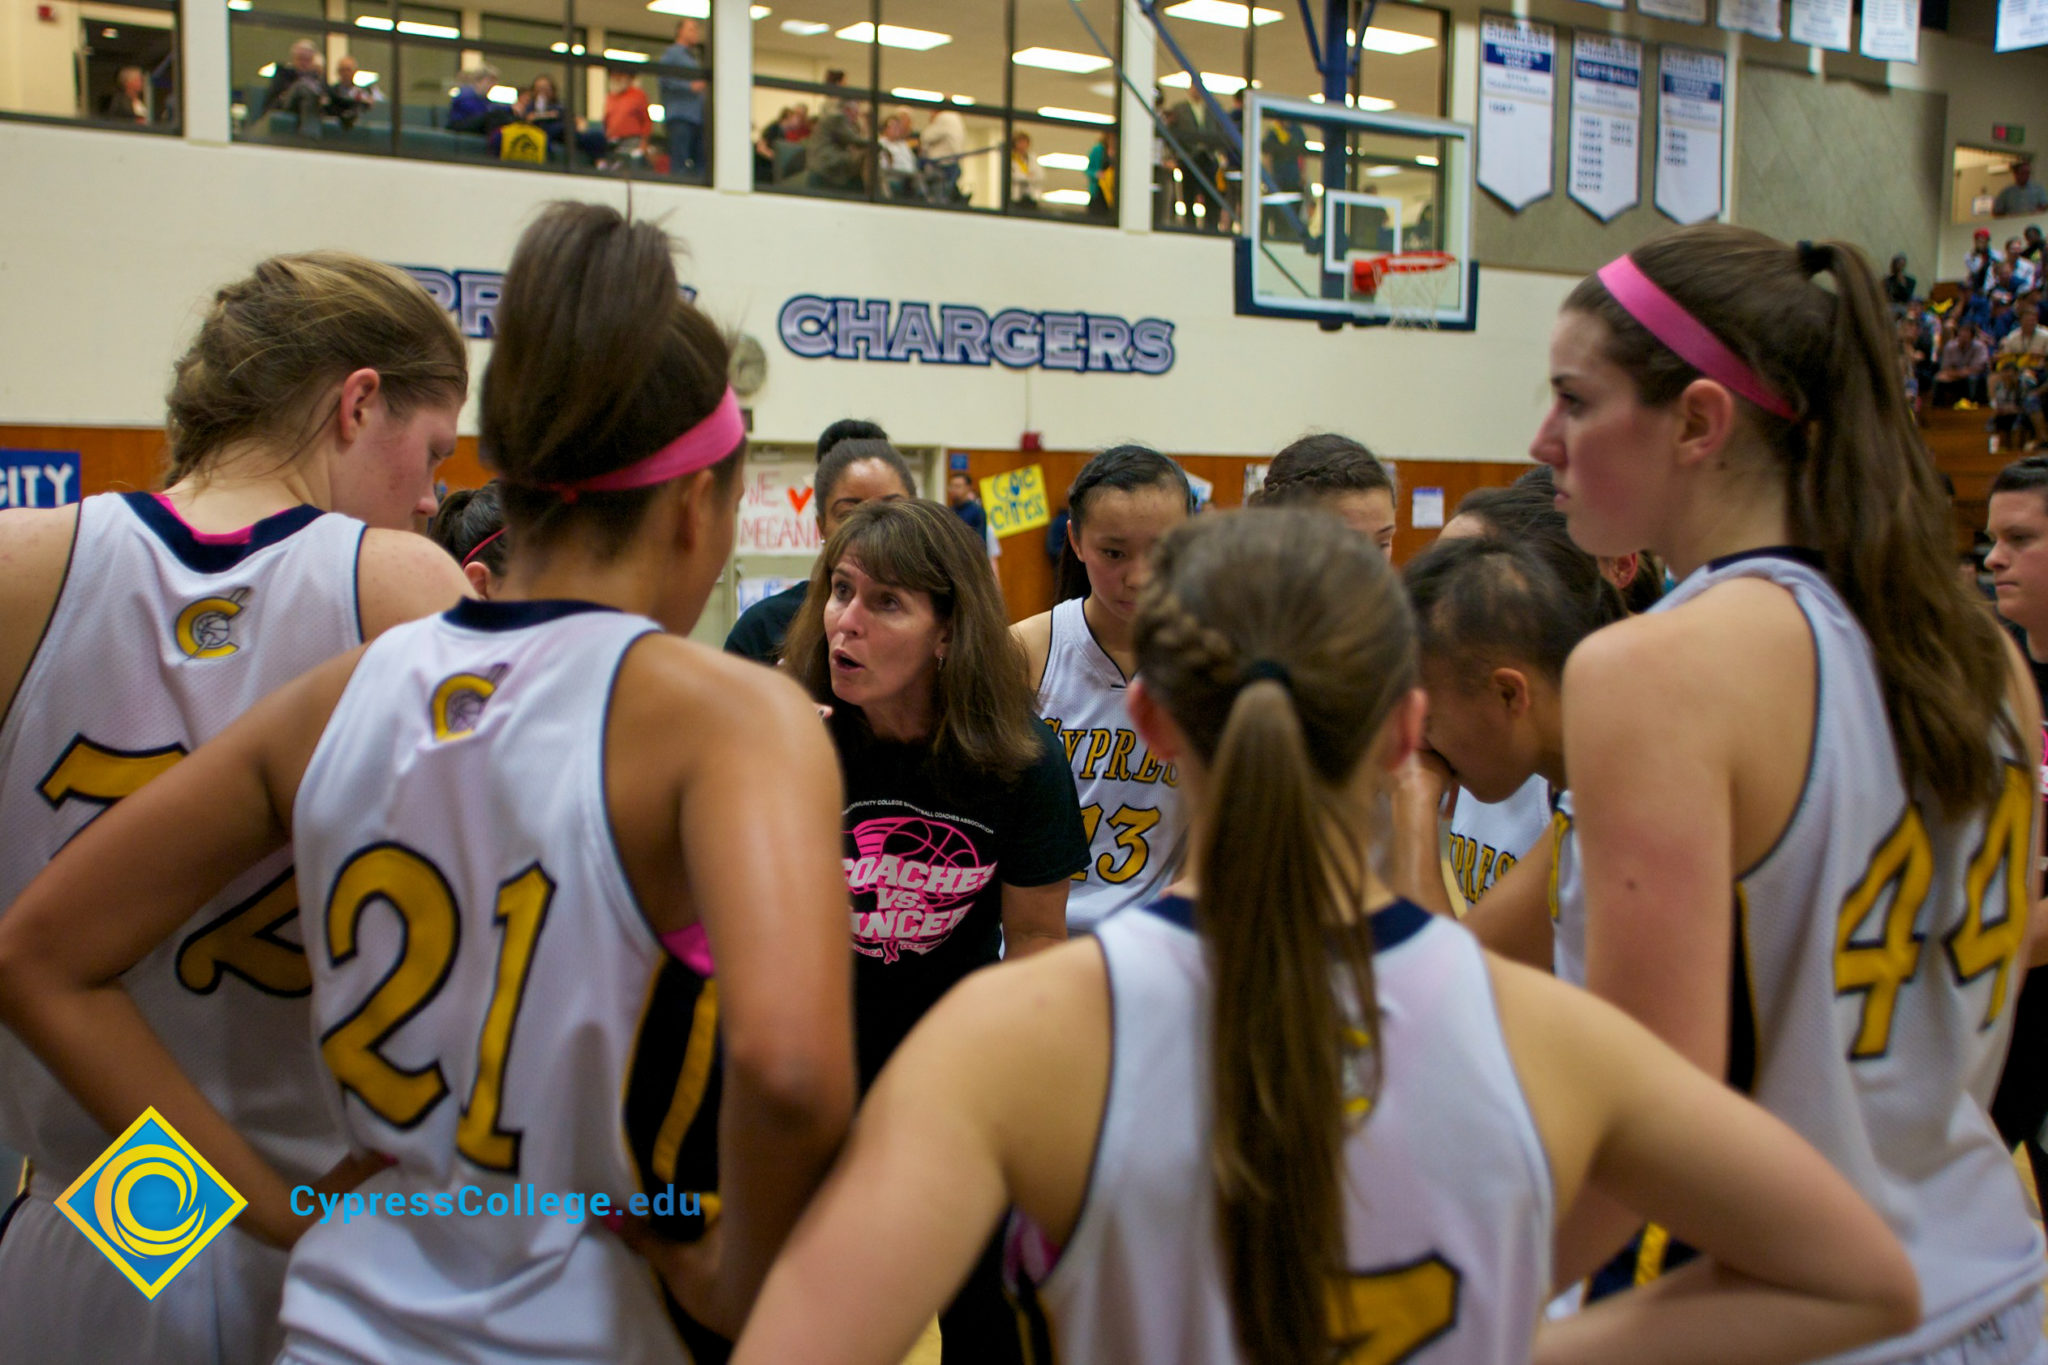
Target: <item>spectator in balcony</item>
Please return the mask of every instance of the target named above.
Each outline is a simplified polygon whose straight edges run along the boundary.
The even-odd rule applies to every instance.
[[[561,105],[556,84],[551,76],[538,74],[513,106],[516,118],[543,129],[552,155],[564,154],[570,132],[574,129],[579,150],[593,162],[604,156],[606,141],[601,129],[579,126]]]
[[[344,129],[352,129],[364,112],[380,99],[372,76],[371,83],[361,83],[359,63],[352,55],[344,55],[337,60],[334,79],[328,90],[325,113],[339,122]]]
[[[861,192],[866,182],[867,138],[861,124],[862,104],[852,100],[829,101],[805,144],[808,187],[836,192]]]
[[[499,74],[493,66],[482,65],[463,72],[460,84],[453,93],[445,124],[450,131],[486,134],[495,132],[515,119],[513,106],[492,99],[490,93],[499,84]]]
[[[2016,293],[2026,293],[2039,285],[2039,266],[2033,258],[2028,256],[2024,238],[2016,236],[2007,240],[2002,258],[2010,266]]]
[[[1965,401],[1980,404],[1986,401],[1985,380],[1990,368],[1990,353],[1975,324],[1967,320],[1957,324],[1952,338],[1942,350],[1935,382],[1934,401],[1937,406],[1954,406]]]
[[[1979,228],[1974,232],[1972,249],[1965,257],[1963,280],[1974,289],[1982,290],[1988,282],[1992,262],[1995,256],[1991,246],[1991,232],[1987,229]]]
[[[886,116],[878,141],[878,154],[882,177],[882,189],[887,198],[902,200],[918,197],[921,187],[918,156],[913,144],[913,121],[909,110],[898,108]]]
[[[957,202],[963,198],[958,186],[961,158],[967,150],[965,125],[961,115],[949,108],[941,108],[933,113],[919,137],[919,153],[926,164],[939,202]]]
[[[139,66],[127,66],[120,69],[116,79],[116,87],[102,102],[101,115],[108,120],[124,123],[147,124],[150,120],[150,110],[146,92],[145,74]]]
[[[1088,216],[1105,222],[1114,216],[1116,197],[1116,167],[1117,135],[1114,129],[1105,129],[1089,152],[1086,173],[1089,197]]]
[[[801,104],[783,107],[772,121],[765,126],[755,144],[755,184],[770,185],[787,179],[802,163],[802,144],[811,132],[811,120],[808,112]]]
[[[604,115],[604,132],[607,144],[607,160],[615,165],[627,159],[646,160],[653,128],[648,95],[627,72],[612,69],[607,76],[608,91]]]
[[[2042,229],[2037,225],[2029,225],[2024,229],[2023,240],[2023,255],[2035,265],[2038,271],[2044,267],[2044,242]]]
[[[706,81],[701,75],[687,75],[671,72],[661,75],[660,90],[672,177],[701,183],[704,177],[704,153],[703,130]],[[684,18],[678,22],[674,43],[662,53],[660,61],[665,66],[687,72],[701,72],[704,66],[701,54],[704,32],[702,22],[694,18]]]
[[[2048,333],[2039,326],[2039,305],[2031,300],[2019,306],[2017,327],[2003,340],[1998,352],[1994,380],[2001,391],[1999,407],[2018,414],[2025,427],[2024,450],[2033,451],[2048,439],[2048,421],[2043,412],[2043,381],[2048,378]]]
[[[320,137],[322,114],[329,94],[318,49],[311,40],[301,39],[292,44],[288,64],[276,65],[258,117],[275,113],[291,113],[295,118],[299,135]]]
[[[2019,159],[2011,165],[2013,183],[2001,191],[1994,202],[1993,213],[2001,217],[2048,212],[2048,189],[2031,181],[2031,159]]]
[[[1018,131],[1013,137],[1010,157],[1011,203],[1014,210],[1035,214],[1039,208],[1039,198],[1043,188],[1043,175],[1032,154],[1032,141],[1028,132]]]
[[[1903,312],[1907,304],[1917,295],[1917,280],[1905,271],[1909,260],[1904,253],[1894,254],[1891,259],[1889,272],[1883,283],[1887,298],[1896,311]]]

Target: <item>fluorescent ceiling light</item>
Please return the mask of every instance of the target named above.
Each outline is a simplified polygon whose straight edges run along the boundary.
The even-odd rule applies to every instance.
[[[703,19],[709,17],[709,8],[710,0],[648,0],[647,9],[653,12],[682,17]]]
[[[489,99],[495,102],[510,103],[517,101],[520,92],[513,86],[500,84],[492,86],[488,93]]]
[[[1245,88],[1247,82],[1242,77],[1204,71],[1201,75],[1203,84],[1211,93],[1225,95],[1233,94]],[[1160,79],[1158,85],[1178,89],[1192,89],[1192,79],[1184,70]]]
[[[367,87],[375,84],[380,78],[379,73],[359,69],[354,76],[354,84],[359,87]]]
[[[391,31],[394,26],[393,21],[388,18],[380,16],[365,15],[357,18],[353,23],[358,27],[380,31]]]
[[[1229,0],[1182,0],[1164,10],[1165,16],[1243,29],[1250,23],[1262,26],[1278,21],[1283,17],[1279,11],[1229,2]]]
[[[772,12],[771,6],[755,4],[750,6],[750,19],[756,21],[769,16]]]
[[[1346,95],[1345,106],[1357,108],[1372,112],[1379,112],[1396,108],[1394,101],[1375,96],[1358,96]],[[1311,102],[1319,104],[1326,103],[1323,95],[1316,93],[1309,96]]]
[[[1039,107],[1035,112],[1043,117],[1104,125],[1112,125],[1116,121],[1114,116],[1088,111],[1084,111],[1055,107]]]
[[[791,19],[786,19],[779,25],[782,31],[793,36],[804,37],[814,36],[827,32],[830,27],[828,23]]]
[[[1325,144],[1319,141],[1308,140],[1304,140],[1303,146],[1306,151],[1319,153],[1325,150]]]
[[[408,20],[397,23],[397,31],[408,35],[455,39],[462,36],[459,28],[451,26],[418,22]]]
[[[897,87],[890,90],[892,97],[914,100],[938,102],[945,98],[942,92],[906,87]]]
[[[1090,196],[1086,191],[1075,189],[1054,189],[1038,195],[1040,202],[1067,205],[1086,206],[1090,201]]]
[[[258,68],[257,73],[260,77],[269,78],[275,75],[277,68],[277,64],[273,61]]]
[[[974,97],[958,94],[954,94],[949,97],[951,103],[963,106],[971,106],[977,103]]]
[[[1032,47],[1012,53],[1013,64],[1077,74],[1091,74],[1113,65],[1111,60],[1103,56],[1042,47]]]
[[[919,51],[926,51],[952,42],[952,35],[914,28],[888,24],[879,25],[879,32],[871,21],[863,21],[835,31],[835,36],[852,42],[867,43],[879,42],[882,46]]]
[[[1417,165],[1431,167],[1438,167],[1440,164],[1439,157],[1427,155],[1419,155],[1415,159]]]
[[[248,11],[251,7],[251,0],[228,0],[228,7],[230,10],[243,11]]]
[[[1369,25],[1362,45],[1364,49],[1389,55],[1406,55],[1437,46],[1437,40],[1430,37]],[[1347,45],[1357,45],[1355,30],[1347,30],[1346,39]]]
[[[665,108],[662,104],[650,103],[648,110],[649,117],[653,122],[660,123],[665,122]]]
[[[649,54],[625,49],[605,48],[602,55],[609,60],[639,63],[644,63],[650,60]]]
[[[1375,165],[1367,168],[1364,173],[1368,178],[1385,178],[1399,173],[1402,168],[1395,165]]]
[[[1079,154],[1054,152],[1041,155],[1037,159],[1039,165],[1049,169],[1075,171],[1086,171],[1088,164],[1088,158]]]

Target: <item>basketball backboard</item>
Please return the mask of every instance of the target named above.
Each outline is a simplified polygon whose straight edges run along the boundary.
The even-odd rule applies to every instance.
[[[1243,236],[1238,245],[1236,293],[1239,314],[1316,319],[1326,325],[1392,325],[1470,331],[1476,321],[1477,271],[1469,252],[1473,193],[1473,133],[1461,123],[1254,93],[1247,104],[1244,132],[1247,157],[1257,156],[1257,172],[1244,175]]]

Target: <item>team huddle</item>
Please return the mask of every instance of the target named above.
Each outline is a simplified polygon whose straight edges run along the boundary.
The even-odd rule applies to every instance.
[[[39,1362],[901,1362],[930,1329],[957,1362],[1632,1362],[2043,1365],[2047,1255],[1992,1098],[2044,1060],[2014,1010],[2037,949],[2041,710],[2025,658],[1954,569],[1942,493],[1901,389],[1888,309],[1859,253],[1714,225],[1669,234],[1583,280],[1558,316],[1532,474],[1468,498],[1434,546],[1396,570],[1394,482],[1363,445],[1317,434],[1282,451],[1248,510],[1201,514],[1176,462],[1135,444],[1098,453],[1072,486],[1058,606],[1012,626],[982,543],[869,423],[826,432],[813,485],[824,546],[809,581],[750,610],[722,653],[687,642],[731,555],[747,440],[721,331],[678,292],[667,236],[597,205],[552,205],[510,262],[479,411],[488,489],[432,500],[470,382],[463,341],[404,274],[337,251],[274,258],[218,293],[172,384],[166,488],[0,515],[0,1143],[29,1155],[27,1182],[0,1224],[0,1357]],[[147,1295],[73,1222],[80,1188],[142,1253],[193,1242],[202,1213],[136,1222],[150,1166],[106,1175],[102,1154],[152,1109],[247,1206]]]

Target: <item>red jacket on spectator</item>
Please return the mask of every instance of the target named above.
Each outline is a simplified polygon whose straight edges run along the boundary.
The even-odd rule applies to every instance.
[[[604,128],[607,139],[614,142],[626,139],[651,137],[652,122],[649,112],[649,99],[645,91],[636,86],[629,85],[624,90],[608,94],[604,113]]]

